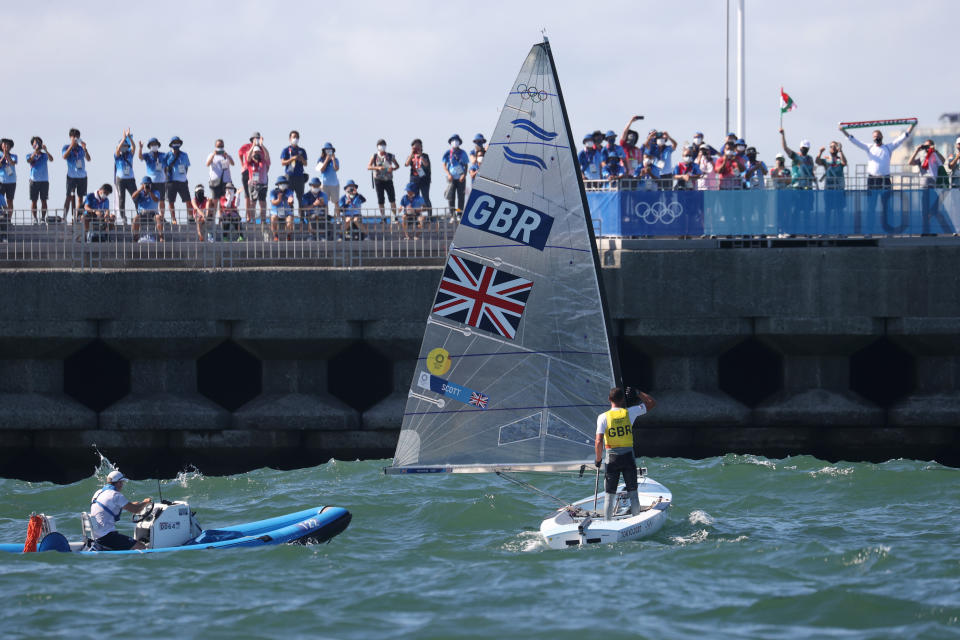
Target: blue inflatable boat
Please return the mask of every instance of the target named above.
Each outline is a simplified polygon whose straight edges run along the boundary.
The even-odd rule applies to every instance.
[[[132,554],[169,552],[202,549],[224,549],[258,547],[283,544],[305,544],[325,542],[344,531],[351,521],[351,513],[342,507],[321,506],[273,518],[223,528],[202,530],[196,520],[196,515],[186,502],[164,500],[148,507],[142,512],[133,516],[136,525],[134,538],[148,546],[142,550],[119,551],[101,549],[90,537],[89,519],[86,513],[82,515],[84,540],[72,543],[52,525],[53,519],[41,515],[45,534],[40,540],[36,551],[55,551],[88,554]],[[0,544],[0,551],[22,553],[25,546],[21,544]]]

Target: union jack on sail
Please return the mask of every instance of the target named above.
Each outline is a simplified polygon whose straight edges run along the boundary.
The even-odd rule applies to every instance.
[[[477,392],[471,392],[471,396],[468,402],[469,406],[470,405],[476,406],[482,409],[486,409],[488,401],[488,396]]]
[[[511,339],[515,337],[533,282],[498,269],[451,254],[448,260],[432,310],[434,314]]]

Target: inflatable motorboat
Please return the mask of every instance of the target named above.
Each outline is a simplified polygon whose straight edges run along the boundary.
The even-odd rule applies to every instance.
[[[135,526],[134,538],[146,545],[147,549],[123,551],[102,549],[92,538],[89,515],[85,513],[81,516],[83,541],[71,542],[57,530],[54,518],[41,514],[32,516],[27,544],[0,544],[0,551],[21,553],[31,551],[47,551],[72,552],[86,554],[132,554],[182,551],[196,549],[221,549],[257,547],[284,544],[305,544],[325,542],[344,531],[350,523],[352,515],[342,507],[322,506],[259,521],[216,529],[202,530],[193,511],[187,502],[162,500],[146,507],[133,517]]]

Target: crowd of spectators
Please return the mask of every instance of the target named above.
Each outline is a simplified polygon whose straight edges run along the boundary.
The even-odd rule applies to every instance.
[[[233,156],[219,138],[204,160],[208,181],[191,189],[187,180],[191,161],[180,136],[171,136],[165,151],[157,137],[136,141],[130,129],[124,130],[113,152],[114,174],[111,181],[89,192],[87,164],[92,158],[79,130],[71,128],[57,158],[39,136],[32,137],[27,158],[32,221],[47,222],[50,166],[61,158],[66,164],[66,196],[63,207],[63,220],[82,218],[86,229],[95,220],[103,227],[130,223],[135,239],[149,225],[151,238],[162,241],[168,211],[171,226],[179,223],[175,211],[178,199],[201,241],[210,239],[209,224],[218,221],[231,239],[241,239],[242,221],[260,223],[268,240],[290,235],[297,219],[308,225],[312,237],[329,240],[325,222],[337,217],[345,226],[344,239],[362,238],[366,232],[361,211],[366,200],[355,181],[349,180],[340,194],[340,163],[332,142],[324,143],[310,177],[310,156],[293,129],[279,155],[279,175],[270,183],[273,158],[260,132],[253,132]],[[759,159],[757,149],[732,132],[715,148],[697,131],[682,145],[669,132],[650,128],[643,140],[632,126],[643,117],[633,116],[621,132],[596,130],[584,136],[578,158],[582,175],[591,188],[623,187],[644,190],[814,189],[843,190],[848,159],[840,141],[834,140],[813,155],[810,141],[802,140],[794,150],[780,128],[782,151],[775,155],[772,167]],[[419,138],[413,140],[402,165],[381,138],[367,164],[382,223],[398,223],[405,237],[415,237],[433,212],[430,194],[433,165]],[[483,161],[488,146],[484,136],[477,133],[467,151],[459,134],[452,134],[440,159],[446,205],[455,217],[464,208],[467,191]],[[946,159],[929,139],[917,146],[908,162],[918,167],[924,186],[939,187],[960,185],[960,137],[954,153]],[[890,154],[912,134],[913,125],[886,145],[880,131],[873,132],[871,145],[859,140],[847,130],[840,129],[849,141],[867,154],[868,189],[890,188]],[[18,159],[12,139],[0,138],[0,222],[6,225],[16,194]],[[395,173],[410,172],[403,185],[398,209]],[[144,173],[138,182],[134,151]],[[116,190],[117,206],[111,210],[108,198]],[[128,220],[127,195],[133,204],[132,218]],[[239,187],[233,172],[240,170]]]
[[[689,142],[680,143],[667,131],[650,129],[642,141],[637,131],[631,128],[643,116],[632,116],[619,136],[612,130],[596,130],[584,136],[578,158],[581,172],[590,189],[625,188],[641,190],[672,190],[793,189],[810,190],[815,189],[838,190],[845,188],[845,173],[848,163],[841,141],[833,140],[813,157],[810,140],[801,140],[796,150],[788,144],[784,129],[780,128],[782,152],[776,153],[772,168],[759,159],[757,149],[731,131],[717,149],[706,141],[702,132],[695,131]],[[917,147],[908,163],[918,166],[925,187],[950,187],[950,175],[954,175],[953,186],[960,187],[960,138],[957,138],[955,152],[948,160],[936,150],[932,140],[926,140]],[[850,142],[867,153],[867,189],[890,188],[890,158],[894,149],[904,142],[912,132],[914,124],[889,144],[883,144],[882,131],[873,131],[873,145],[862,143],[846,129],[840,129]]]

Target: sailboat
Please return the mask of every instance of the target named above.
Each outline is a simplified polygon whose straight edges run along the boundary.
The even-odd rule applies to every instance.
[[[509,92],[456,231],[426,325],[417,364],[410,387],[393,464],[386,473],[494,473],[515,481],[517,472],[580,471],[593,466],[596,418],[610,406],[604,402],[611,388],[620,382],[619,365],[615,359],[595,237],[549,42],[534,44]],[[652,534],[663,525],[672,497],[668,489],[644,475],[640,479],[641,514],[631,515],[621,486],[613,520],[604,520],[596,513],[596,495],[562,507],[543,521],[540,530],[547,544],[554,548],[634,539]]]

